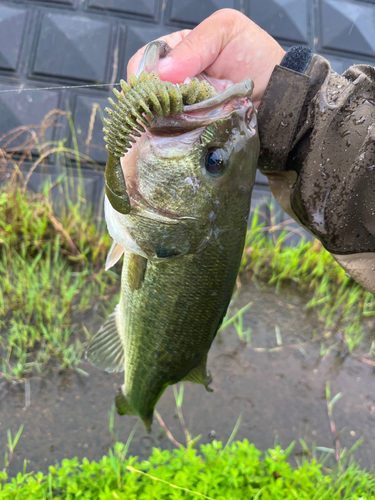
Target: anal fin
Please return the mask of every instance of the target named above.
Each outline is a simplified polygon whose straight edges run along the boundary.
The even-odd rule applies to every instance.
[[[132,409],[123,393],[122,387],[119,387],[118,391],[115,397],[115,404],[117,411],[119,415],[136,415],[136,412]]]
[[[86,358],[94,367],[110,372],[119,372],[124,370],[124,348],[120,337],[118,324],[119,312],[119,305],[117,305],[113,313],[109,315],[109,317],[97,333],[90,341],[86,353]]]
[[[209,388],[209,385],[212,381],[212,377],[209,371],[208,372],[206,367],[207,361],[207,356],[205,356],[200,363],[187,374],[181,381],[187,381],[199,384],[204,385],[208,392],[213,392],[213,389]]]
[[[132,408],[123,392],[123,386],[121,386],[118,391],[115,398],[115,404],[117,411],[119,415],[139,415],[145,425],[148,434],[152,433],[151,432],[151,428],[153,417],[153,411],[151,415],[143,416],[140,415]]]

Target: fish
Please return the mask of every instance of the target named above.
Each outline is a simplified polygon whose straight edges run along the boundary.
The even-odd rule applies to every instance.
[[[147,47],[136,76],[131,78],[131,86],[123,85],[123,93],[111,114],[113,120],[106,122],[106,133],[112,135],[108,143],[109,154],[106,172],[105,216],[109,233],[114,240],[106,262],[107,270],[123,256],[120,300],[114,311],[90,342],[86,354],[88,361],[97,368],[111,372],[124,371],[124,382],[115,398],[118,414],[139,415],[150,433],[155,406],[166,388],[181,381],[188,381],[203,385],[209,392],[212,378],[207,368],[207,354],[227,311],[235,285],[245,243],[252,191],[254,185],[259,149],[256,111],[251,100],[253,85],[251,79],[235,84],[213,80],[203,73],[182,87],[157,81],[157,62],[171,50],[164,42],[153,42]],[[122,113],[133,106],[125,102],[130,87],[144,97],[143,127],[137,116],[140,106],[132,113],[133,124],[137,119],[136,138],[132,137],[128,126],[122,129]],[[170,95],[180,99],[179,109],[173,113],[157,112],[147,97],[148,90],[158,97],[156,89],[163,84]],[[200,101],[177,96],[195,89],[202,84],[207,92]],[[151,74],[155,84],[149,83]]]

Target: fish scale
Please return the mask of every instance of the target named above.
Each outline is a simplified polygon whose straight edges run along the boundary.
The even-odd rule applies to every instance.
[[[126,254],[123,263],[120,311],[125,320],[123,324],[124,348],[127,366],[123,393],[128,403],[137,410],[149,430],[154,407],[165,386],[177,382],[185,377],[194,368],[203,363],[205,372],[206,355],[228,306],[236,279],[246,233],[246,227],[242,227],[242,231],[232,231],[226,236],[234,242],[218,252],[217,244],[211,244],[203,252],[164,263],[155,263],[148,261],[145,278],[141,288],[133,292],[129,287],[128,274],[130,255]],[[207,373],[207,382],[211,379]],[[210,298],[210,291],[215,292]],[[169,375],[163,377],[163,372]],[[191,315],[193,309],[195,314]]]

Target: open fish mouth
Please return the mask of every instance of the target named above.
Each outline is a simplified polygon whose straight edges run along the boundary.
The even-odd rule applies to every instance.
[[[178,115],[171,115],[164,117],[158,117],[155,121],[151,123],[149,128],[150,132],[158,131],[160,133],[164,130],[166,134],[170,132],[186,131],[209,125],[219,119],[223,119],[235,110],[244,107],[248,108],[251,103],[250,99],[254,86],[252,79],[248,79],[236,84],[232,84],[220,93],[206,100],[190,105],[184,106],[183,112]]]
[[[247,79],[242,82],[235,84],[230,80],[213,78],[203,72],[195,77],[200,81],[204,81],[214,88],[216,92],[214,96],[196,103],[184,106],[183,110],[183,114],[198,111],[207,111],[222,105],[227,101],[236,98],[242,98],[251,97],[254,85],[252,79]],[[171,52],[172,48],[168,46],[165,42],[157,41],[149,44],[146,49],[137,71],[137,78],[145,71],[149,73],[157,71],[159,60],[164,58]],[[193,79],[187,78],[184,83],[188,83]]]
[[[216,95],[192,104],[185,105],[182,112],[177,115],[170,115],[166,117],[158,118],[155,122],[151,123],[150,130],[162,128],[167,125],[178,128],[179,123],[185,130],[189,128],[189,122],[192,128],[200,127],[202,122],[205,124],[207,120],[213,120],[227,116],[232,111],[242,104],[248,103],[248,99],[252,96],[254,85],[253,81],[249,79],[243,81],[235,84],[230,80],[219,79],[211,77],[203,72],[195,77],[201,82],[207,83],[216,90]],[[165,42],[157,41],[149,44],[145,51],[137,72],[137,77],[139,77],[143,71],[152,72],[157,72],[159,60],[167,56],[172,49]],[[183,84],[189,84],[193,79],[187,78]]]

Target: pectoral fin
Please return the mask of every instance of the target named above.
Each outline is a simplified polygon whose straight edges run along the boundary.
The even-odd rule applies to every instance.
[[[127,275],[129,286],[132,292],[141,288],[144,280],[147,266],[147,259],[139,255],[131,253],[129,258],[128,265]]]
[[[86,352],[86,359],[95,367],[108,372],[119,372],[124,370],[124,348],[120,338],[118,325],[119,323],[119,305],[117,305],[113,313],[111,314],[95,336],[90,340],[88,348]]]
[[[199,365],[192,369],[181,381],[187,381],[199,384],[204,385],[208,392],[213,392],[213,390],[207,386],[212,382],[212,378],[211,374],[207,370],[206,366],[207,362],[207,355]]]
[[[108,254],[106,261],[105,269],[106,271],[115,265],[119,260],[123,254],[125,250],[123,247],[114,241],[113,241],[112,245]]]

